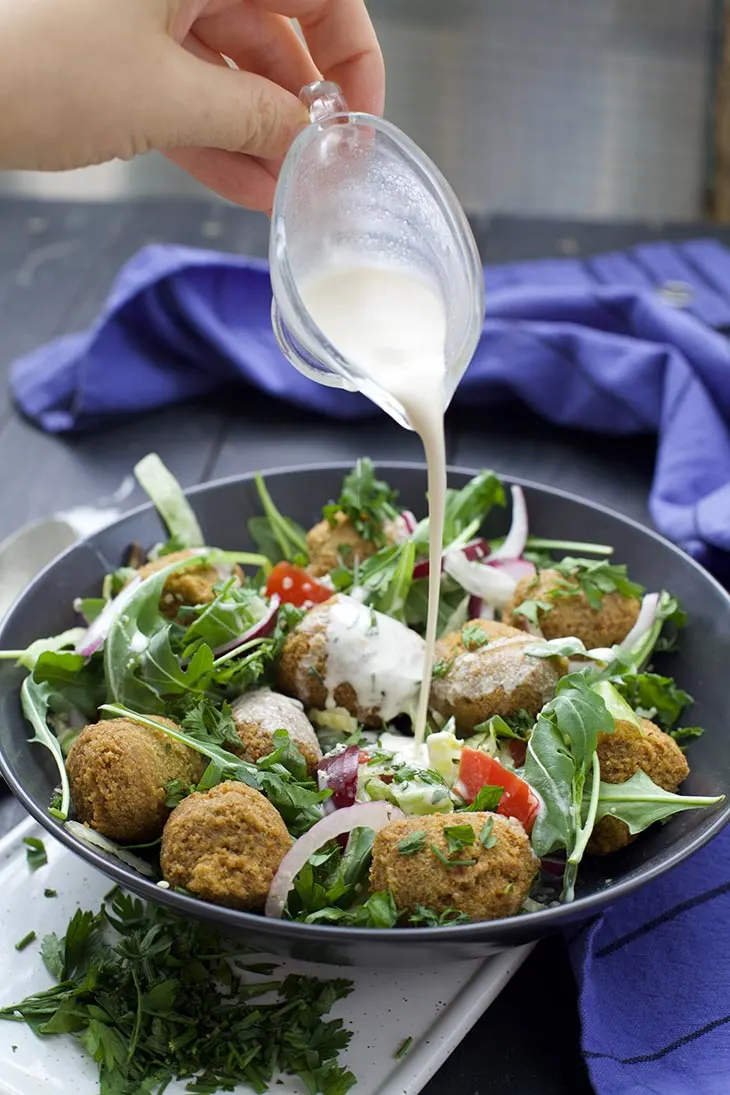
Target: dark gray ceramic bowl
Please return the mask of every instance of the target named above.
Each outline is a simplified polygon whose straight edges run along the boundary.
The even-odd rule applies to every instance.
[[[42,747],[29,745],[18,693],[22,674],[6,663],[0,663],[0,769],[18,799],[49,832],[116,882],[150,900],[160,902],[183,915],[205,919],[233,933],[243,933],[262,948],[307,960],[357,965],[417,965],[478,957],[535,939],[594,914],[687,858],[722,828],[730,816],[730,804],[680,815],[642,835],[631,847],[609,859],[588,860],[582,869],[575,903],[505,920],[434,929],[367,930],[282,922],[219,907],[161,889],[132,870],[71,837],[46,811],[57,778],[50,757]],[[666,588],[678,596],[690,615],[679,654],[664,655],[662,665],[697,699],[690,718],[708,731],[688,751],[692,772],[684,788],[692,794],[713,795],[730,793],[730,750],[727,745],[727,668],[730,663],[730,597],[709,575],[671,544],[619,515],[566,494],[525,483],[532,534],[613,544],[617,561],[628,564],[631,575],[650,589]],[[134,540],[149,546],[161,538],[160,522],[152,507],[146,505],[60,556],[26,589],[0,627],[0,648],[21,649],[39,636],[60,632],[73,624],[72,601],[76,596],[97,595],[103,574],[118,565],[124,549]],[[252,479],[248,476],[213,483],[189,492],[208,543],[228,549],[248,548],[247,519],[261,511]],[[346,466],[324,465],[271,472],[266,481],[280,509],[307,527],[318,519],[322,504],[337,495]],[[424,513],[425,471],[420,465],[380,465],[379,470],[399,492],[401,504],[419,514]],[[491,514],[489,533],[497,536],[508,528],[509,514],[500,510]],[[472,473],[453,468],[449,484],[461,486]]]

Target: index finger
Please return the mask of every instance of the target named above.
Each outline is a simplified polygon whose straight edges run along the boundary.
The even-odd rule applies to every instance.
[[[262,0],[263,5],[268,9],[298,20],[316,66],[325,78],[337,82],[341,88],[350,110],[382,114],[385,96],[385,73],[383,59],[377,37],[363,0]]]

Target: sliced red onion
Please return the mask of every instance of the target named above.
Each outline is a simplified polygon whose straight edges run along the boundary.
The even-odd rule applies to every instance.
[[[100,649],[108,634],[112,623],[126,608],[141,583],[141,578],[137,575],[125,586],[115,598],[108,602],[102,611],[86,630],[74,647],[75,652],[88,657]]]
[[[267,610],[263,616],[250,628],[245,632],[212,651],[215,657],[219,657],[232,651],[247,642],[257,638],[266,637],[273,629],[281,600],[277,594],[272,594]]]
[[[418,522],[412,512],[407,510],[402,510],[400,516],[409,534],[414,532]]]
[[[653,625],[655,620],[660,597],[660,593],[650,593],[643,596],[641,607],[636,622],[619,646],[622,651],[628,652],[643,638]]]
[[[561,858],[552,856],[545,856],[540,860],[542,870],[546,873],[557,876],[563,876],[566,865],[565,858]]]
[[[428,578],[430,573],[430,561],[426,559],[415,564],[413,571],[413,579],[415,580]],[[443,571],[444,567],[443,559],[442,557],[440,569]]]
[[[484,603],[496,608],[503,608],[507,603],[514,592],[517,582],[505,569],[468,560],[460,550],[446,552],[444,556],[444,569],[465,591],[473,596],[481,598]]]
[[[355,802],[358,784],[358,778],[360,758],[360,748],[356,745],[351,745],[340,752],[323,758],[318,765],[318,774],[320,791],[329,788],[333,793],[328,802],[332,802],[336,810],[352,806]]]
[[[524,578],[530,578],[534,577],[536,570],[534,564],[522,558],[506,559],[495,559],[491,557],[487,560],[487,565],[495,568],[507,574],[517,582]]]
[[[401,811],[385,801],[374,801],[354,805],[338,810],[324,817],[295,842],[282,861],[271,883],[265,906],[265,915],[272,918],[281,918],[290,891],[296,876],[312,855],[326,843],[357,828],[368,828],[377,833],[392,821],[405,817]]]
[[[524,493],[521,487],[514,485],[511,487],[512,503],[512,520],[510,529],[503,543],[492,554],[492,559],[502,559],[513,560],[521,557],[526,545],[528,534],[528,516]]]
[[[470,561],[480,561],[490,556],[491,552],[490,546],[487,540],[480,538],[470,542],[461,549],[463,555]]]
[[[470,596],[468,604],[468,617],[470,620],[477,619],[494,620],[494,610],[493,606],[484,604],[482,598],[475,596]]]

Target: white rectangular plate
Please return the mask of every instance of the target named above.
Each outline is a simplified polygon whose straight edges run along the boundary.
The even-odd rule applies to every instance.
[[[417,1095],[521,965],[532,947],[526,946],[477,962],[453,963],[432,970],[386,970],[316,966],[279,959],[278,975],[301,972],[325,978],[341,976],[354,982],[354,992],[333,1009],[332,1015],[341,1017],[354,1034],[340,1061],[357,1075],[357,1095]],[[96,910],[110,886],[109,881],[27,819],[0,841],[0,1006],[5,1006],[53,984],[38,955],[43,934],[63,931],[77,907]],[[39,1039],[24,1025],[0,1021],[0,1095],[97,1095],[96,1068],[70,1036]],[[43,837],[49,863],[32,873],[28,867],[23,837]],[[274,1089],[278,1095],[302,1095],[304,1088],[295,1078],[286,1077]],[[33,929],[38,939],[19,954],[15,943]],[[411,1049],[400,1061],[394,1055],[407,1037],[414,1039]],[[184,1084],[168,1086],[168,1095],[183,1095]],[[57,898],[44,898],[45,888],[57,890]]]

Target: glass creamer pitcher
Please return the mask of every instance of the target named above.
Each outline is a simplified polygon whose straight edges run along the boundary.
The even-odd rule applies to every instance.
[[[273,292],[272,321],[277,340],[286,357],[300,372],[321,384],[361,392],[407,428],[412,428],[400,403],[327,340],[306,309],[299,291],[304,281],[316,273],[356,259],[359,264],[404,269],[426,279],[445,305],[446,325],[444,405],[446,409],[479,341],[484,315],[484,286],[482,266],[472,232],[454,192],[436,167],[414,143],[392,124],[370,114],[349,112],[338,85],[325,81],[306,86],[299,95],[310,111],[311,124],[298,135],[284,161],[277,186],[272,214],[269,256]]]

